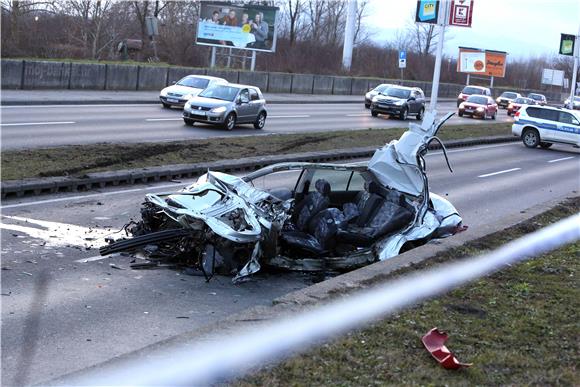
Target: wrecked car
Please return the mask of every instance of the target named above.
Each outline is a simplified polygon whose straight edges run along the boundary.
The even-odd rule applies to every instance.
[[[243,177],[209,171],[192,184],[177,192],[157,195],[147,194],[141,209],[141,220],[125,225],[127,237],[112,241],[99,249],[102,255],[120,252],[140,254],[152,262],[171,261],[197,270],[209,279],[215,274],[230,274],[237,281],[266,267],[302,271],[347,271],[390,258],[432,239],[450,236],[461,229],[462,219],[451,203],[429,190],[424,157],[431,141],[438,141],[436,133],[453,112],[435,123],[434,114],[428,113],[421,125],[412,123],[402,137],[377,150],[369,162],[362,164],[282,163],[263,168]]]

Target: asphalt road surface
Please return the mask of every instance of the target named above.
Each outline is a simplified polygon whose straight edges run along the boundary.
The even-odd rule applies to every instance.
[[[265,128],[260,131],[255,130],[252,125],[242,125],[231,132],[204,124],[195,124],[194,128],[184,124],[179,109],[163,109],[160,104],[144,105],[102,105],[2,106],[0,110],[1,114],[1,135],[2,149],[31,148],[77,144],[83,144],[109,142],[129,142],[168,141],[244,135],[292,133],[357,129],[400,127],[408,125],[397,119],[389,119],[388,116],[371,117],[370,111],[361,104],[278,104],[268,105],[268,118]],[[455,116],[448,123],[481,124],[483,120]],[[456,102],[444,102],[439,104],[438,111],[442,114],[456,110]],[[497,122],[512,122],[511,118],[506,115],[506,110],[499,110]],[[410,117],[409,122],[415,121],[415,117]]]
[[[2,208],[2,282],[2,384],[37,383],[81,369],[177,335],[210,325],[230,314],[255,305],[269,304],[275,297],[312,284],[313,277],[298,273],[259,274],[252,281],[233,286],[228,277],[218,277],[209,282],[168,268],[152,270],[130,270],[131,257],[123,256],[100,258],[96,247],[103,243],[103,235],[122,226],[131,216],[136,218],[144,193],[174,190],[189,182],[146,186],[4,201]],[[446,197],[457,207],[469,228],[467,233],[538,204],[572,195],[580,186],[580,151],[571,147],[555,145],[549,150],[525,148],[520,142],[451,150],[448,155],[455,172],[450,174],[440,151],[427,155],[427,166],[431,191]]]

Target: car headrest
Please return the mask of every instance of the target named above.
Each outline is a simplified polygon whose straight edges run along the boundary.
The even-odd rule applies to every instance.
[[[374,194],[378,194],[381,192],[381,188],[380,187],[375,181],[370,181],[372,182],[368,182],[368,184],[366,188],[369,193]]]
[[[323,179],[320,179],[315,182],[315,189],[321,194],[325,196],[329,195],[331,191],[331,187],[329,182]]]

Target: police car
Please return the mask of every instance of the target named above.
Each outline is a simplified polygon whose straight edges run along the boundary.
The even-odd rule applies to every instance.
[[[548,148],[554,143],[560,143],[573,145],[580,148],[580,112],[565,109],[542,106],[538,106],[524,105],[519,111],[515,113],[514,120],[512,127],[512,134],[521,138],[525,146],[533,149],[539,145],[543,148]]]

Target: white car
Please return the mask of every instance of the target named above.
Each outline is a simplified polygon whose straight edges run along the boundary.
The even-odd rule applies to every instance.
[[[229,82],[222,78],[200,75],[188,75],[172,85],[161,90],[159,98],[164,108],[169,108],[175,106],[183,107],[188,100],[196,96],[204,90],[212,86],[219,84],[226,84]]]
[[[574,96],[573,103],[573,107],[572,105],[573,110],[580,110],[580,96]],[[564,105],[563,107],[567,108],[571,108],[570,105],[570,98],[568,98],[564,101]]]
[[[512,127],[512,134],[521,138],[526,147],[534,148],[539,145],[543,148],[548,148],[554,143],[570,144],[580,148],[580,112],[565,109],[542,106],[536,106],[524,105],[515,113],[514,120]]]

